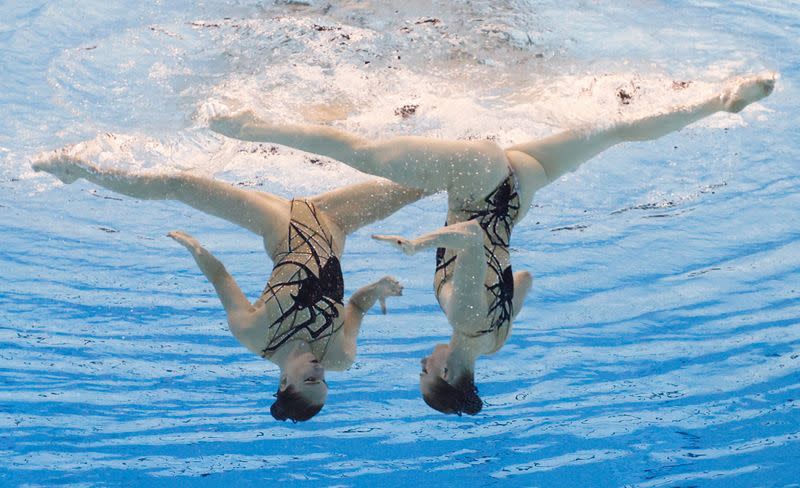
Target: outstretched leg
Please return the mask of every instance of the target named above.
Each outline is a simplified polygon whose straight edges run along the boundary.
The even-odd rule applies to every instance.
[[[484,284],[488,267],[484,250],[483,232],[479,224],[473,220],[443,227],[432,232],[410,240],[399,236],[385,235],[373,235],[374,239],[389,243],[411,256],[422,250],[441,247],[458,250],[458,259],[455,260],[452,279],[443,286],[439,295],[441,305],[452,326],[463,332],[470,333],[485,327],[488,308],[488,303]]]
[[[379,141],[370,141],[355,135],[327,126],[278,124],[260,119],[251,111],[214,115],[209,119],[210,129],[227,136],[248,141],[276,143],[335,159],[365,173],[386,178],[397,183],[429,192],[447,190],[451,195],[460,196],[482,197],[495,188],[507,175],[508,162],[502,149],[492,141],[451,141],[420,137],[397,137]]]
[[[578,166],[607,149],[621,142],[649,140],[658,138],[720,111],[737,112],[749,104],[767,96],[772,92],[775,82],[775,75],[770,73],[736,79],[728,83],[729,87],[720,94],[695,105],[677,108],[671,111],[632,121],[620,123],[599,129],[581,130],[571,130],[542,139],[513,146],[507,149],[510,158],[515,159],[515,153],[522,153],[535,159],[532,163],[538,162],[544,170],[549,181],[553,181],[565,173],[575,170]],[[517,160],[524,161],[524,157]]]
[[[267,193],[243,190],[216,180],[185,174],[157,175],[138,175],[112,169],[101,169],[84,159],[69,154],[66,148],[51,154],[33,164],[34,170],[49,172],[67,184],[81,178],[113,191],[139,199],[178,200],[201,211],[227,220],[263,236],[266,249],[271,256],[276,246],[287,237],[290,214],[290,203],[283,198]]]
[[[404,206],[414,202],[427,195],[424,191],[403,186],[386,180],[375,180],[346,186],[309,198],[312,202],[339,226],[345,234],[349,234],[366,225],[386,218]]]

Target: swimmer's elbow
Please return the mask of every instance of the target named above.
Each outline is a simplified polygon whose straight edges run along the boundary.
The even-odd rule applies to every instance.
[[[263,347],[263,333],[257,325],[257,310],[252,306],[246,311],[242,310],[240,313],[228,313],[228,328],[232,335],[245,347],[256,354],[261,355]]]

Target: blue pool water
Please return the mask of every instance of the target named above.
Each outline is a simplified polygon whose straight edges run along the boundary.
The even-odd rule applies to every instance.
[[[471,486],[771,487],[800,485],[800,116],[800,4],[767,0],[415,2],[220,1],[122,2],[33,0],[0,4],[0,486],[248,486],[278,481],[317,486],[403,486],[441,482]],[[277,384],[277,369],[239,346],[227,331],[222,307],[186,252],[164,235],[175,228],[188,231],[219,256],[252,299],[261,290],[271,268],[255,236],[177,203],[136,201],[81,182],[66,187],[29,169],[31,155],[112,131],[118,138],[98,137],[104,165],[135,171],[189,171],[284,195],[317,193],[365,177],[336,163],[276,146],[234,143],[205,130],[203,105],[208,99],[256,109],[265,118],[327,122],[365,135],[414,134],[451,138],[492,137],[504,144],[546,135],[562,128],[646,114],[711,93],[729,76],[768,69],[781,73],[776,93],[740,114],[714,117],[658,141],[618,146],[540,192],[512,240],[515,269],[532,271],[536,284],[500,353],[479,360],[476,377],[486,408],[476,417],[441,416],[424,405],[417,391],[418,360],[450,333],[431,291],[432,253],[406,259],[369,240],[372,231],[416,235],[444,222],[444,197],[431,197],[350,238],[343,262],[347,292],[388,273],[400,278],[407,292],[389,303],[389,315],[367,315],[355,365],[345,373],[331,373],[329,402],[314,420],[297,425],[275,422],[267,411]],[[418,105],[412,117],[401,117],[404,105]],[[632,95],[630,104],[621,104],[620,89]]]

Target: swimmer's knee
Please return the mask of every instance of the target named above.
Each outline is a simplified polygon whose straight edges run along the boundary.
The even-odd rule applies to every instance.
[[[520,291],[526,291],[531,288],[532,285],[533,277],[531,273],[527,271],[519,271],[514,273],[515,290]]]

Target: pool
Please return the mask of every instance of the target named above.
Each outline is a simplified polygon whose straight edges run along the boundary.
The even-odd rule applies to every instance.
[[[426,3],[281,1],[189,2],[41,1],[0,5],[0,486],[247,486],[273,481],[332,486],[395,486],[441,482],[471,486],[798,486],[800,478],[800,156],[799,139],[800,15],[797,3],[764,1],[533,1]],[[203,104],[209,100],[255,108],[263,117],[328,123],[372,137],[390,133],[519,142],[568,127],[641,115],[708,94],[730,76],[769,69],[781,74],[775,94],[737,115],[716,116],[657,141],[617,146],[542,191],[512,239],[514,267],[534,274],[534,285],[505,348],[479,360],[475,377],[486,406],[477,417],[443,416],[425,406],[417,391],[418,362],[437,342],[446,342],[450,329],[431,292],[433,252],[408,257],[390,252],[368,238],[372,232],[416,235],[444,222],[445,197],[434,195],[349,238],[343,264],[347,292],[389,273],[406,285],[404,296],[390,301],[388,316],[374,309],[364,320],[356,363],[345,373],[329,373],[330,395],[323,411],[308,423],[276,423],[269,414],[278,369],[248,352],[229,334],[219,301],[185,250],[164,235],[175,228],[191,232],[223,261],[251,299],[259,294],[272,268],[257,237],[177,203],[137,201],[82,182],[67,187],[30,170],[28,159],[37,152],[96,137],[106,150],[105,166],[144,171],[189,171],[284,195],[312,194],[366,178],[340,164],[268,144],[235,143],[205,130]]]

